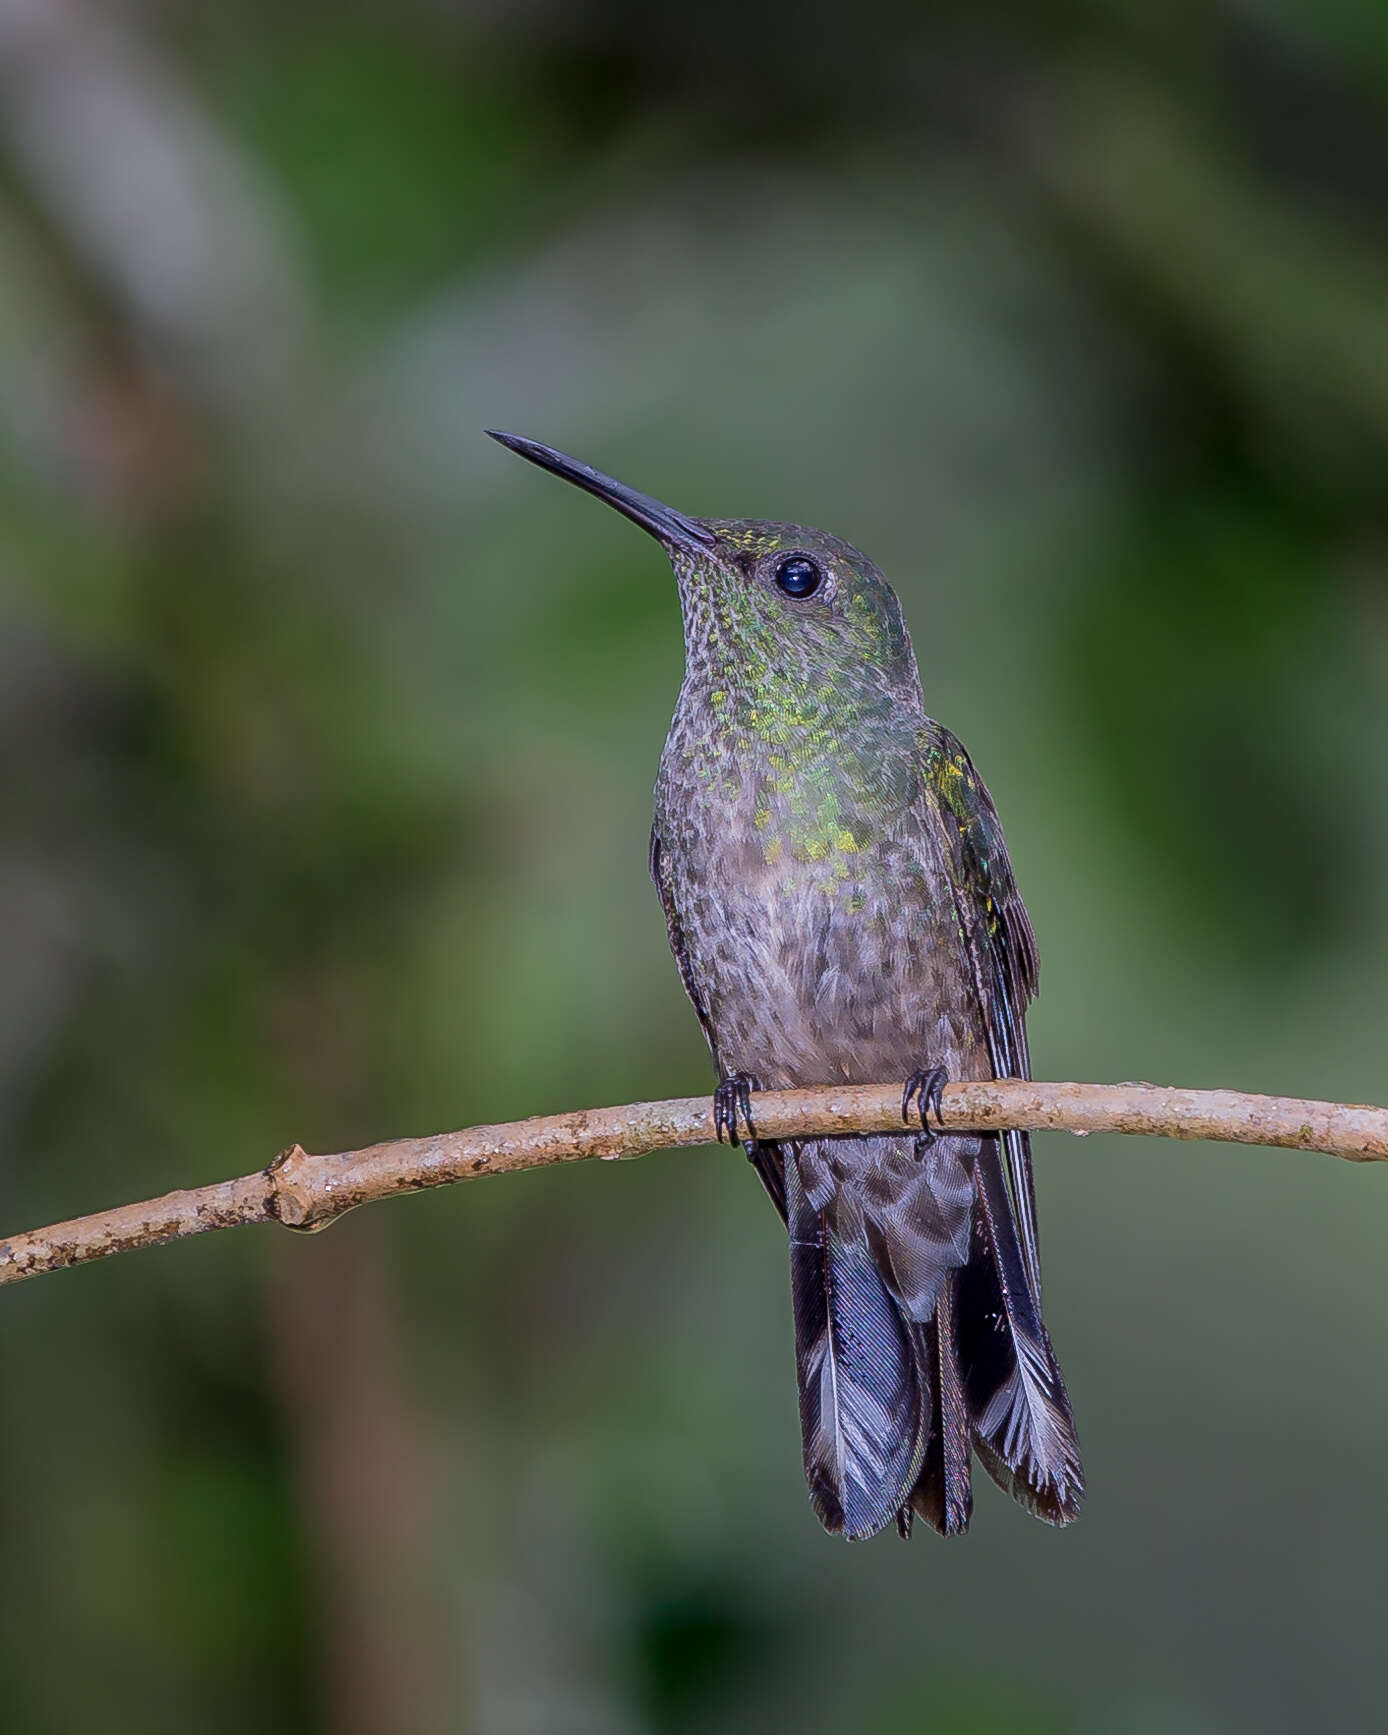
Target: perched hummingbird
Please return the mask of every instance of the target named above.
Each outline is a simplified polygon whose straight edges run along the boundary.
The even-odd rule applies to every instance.
[[[916,1513],[943,1535],[965,1531],[972,1513],[971,1455],[1028,1510],[1057,1525],[1077,1516],[1084,1483],[1069,1401],[1042,1316],[1033,1177],[1026,1133],[985,1136],[932,1130],[945,1080],[1029,1076],[1024,1012],[1037,987],[1038,954],[991,798],[958,739],[926,714],[915,657],[897,596],[873,562],[836,536],[792,524],[690,518],[544,445],[496,431],[500,443],[612,505],[661,541],[677,575],[687,667],[658,775],[650,860],[673,952],[718,1069],[714,1119],[730,1143],[740,1137],[788,1231],[804,1458],[812,1502],[826,1530],[862,1539],[895,1522],[905,1537]],[[902,1132],[769,1144],[755,1139],[752,1090],[905,1079]]]

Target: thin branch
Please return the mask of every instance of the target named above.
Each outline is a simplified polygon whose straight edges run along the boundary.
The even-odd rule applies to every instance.
[[[571,1112],[421,1138],[395,1140],[347,1153],[314,1156],[296,1145],[283,1152],[261,1172],[56,1224],[0,1241],[0,1284],[221,1228],[274,1221],[297,1230],[316,1230],[359,1204],[456,1181],[594,1157],[612,1161],[652,1150],[712,1143],[715,1133],[709,1096]],[[1077,1133],[1115,1132],[1309,1149],[1359,1162],[1388,1160],[1388,1108],[1137,1084],[1100,1085],[1001,1080],[946,1086],[942,1126],[952,1130],[991,1131],[1019,1128]],[[771,1141],[901,1129],[901,1085],[862,1085],[760,1093],[753,1098],[756,1131]]]

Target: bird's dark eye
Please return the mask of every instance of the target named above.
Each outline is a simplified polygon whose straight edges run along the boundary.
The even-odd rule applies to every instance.
[[[818,589],[822,581],[822,571],[813,561],[802,555],[792,555],[783,560],[776,569],[775,580],[779,588],[787,595],[799,599],[809,597]]]

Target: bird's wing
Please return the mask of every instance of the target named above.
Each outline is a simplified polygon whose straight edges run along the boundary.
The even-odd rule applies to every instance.
[[[684,936],[674,892],[672,875],[657,830],[653,827],[650,840],[649,871],[660,898],[665,917],[669,942],[685,990],[698,1018],[721,1080],[723,1072],[710,1019]],[[785,1220],[787,1212],[782,1155],[778,1146],[755,1141],[747,1145],[747,1154],[780,1216]]]
[[[685,941],[674,894],[673,879],[657,830],[652,827],[649,849],[649,872],[660,898],[666,922],[669,944],[677,965],[683,986],[698,1018],[705,1038],[717,1064],[717,1051],[710,1022]]]
[[[993,1479],[1031,1510],[1051,1523],[1067,1523],[1077,1514],[1085,1485],[1068,1397],[1041,1314],[1035,1200],[1028,1135],[1010,1131],[980,1140],[975,1173],[981,1211],[974,1222],[974,1250],[959,1282],[959,1350],[976,1449]],[[948,731],[933,722],[921,733],[922,779],[927,804],[945,845],[961,933],[966,937],[995,1076],[1029,1076],[1024,1013],[1037,988],[1038,962],[1034,935],[1015,883],[995,806],[962,746]]]
[[[921,734],[922,774],[928,805],[940,824],[952,872],[961,925],[969,945],[977,993],[986,1023],[990,1057],[996,1076],[1026,1078],[1031,1075],[1025,1027],[1026,1008],[1038,989],[1039,958],[1034,933],[1015,880],[998,815],[990,795],[962,745],[951,732],[932,720]],[[1041,1304],[1034,1184],[1028,1136],[1011,1130],[1003,1135],[1008,1181],[1027,1275],[1037,1307]]]

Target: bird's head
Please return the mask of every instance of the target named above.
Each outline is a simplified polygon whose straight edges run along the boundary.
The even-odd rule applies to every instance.
[[[515,435],[489,430],[491,437],[532,462],[597,496],[649,532],[665,547],[679,583],[689,674],[736,685],[748,677],[762,687],[781,678],[802,691],[815,685],[870,687],[887,699],[920,704],[916,664],[897,595],[875,564],[847,542],[826,532],[786,523],[692,518],[549,447]]]

